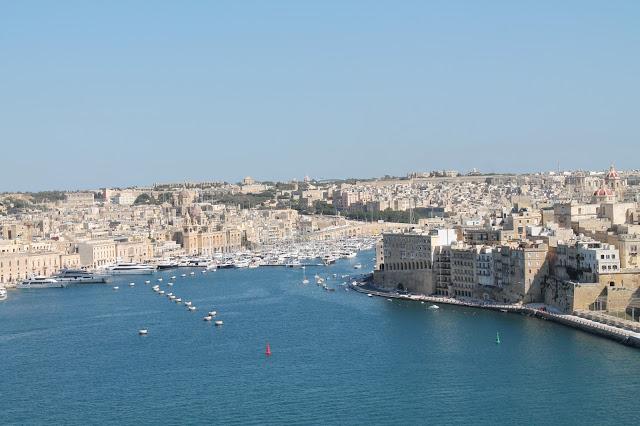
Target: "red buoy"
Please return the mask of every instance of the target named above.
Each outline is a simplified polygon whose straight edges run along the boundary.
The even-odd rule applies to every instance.
[[[268,356],[272,355],[271,354],[271,351],[269,343],[267,341],[265,355]]]

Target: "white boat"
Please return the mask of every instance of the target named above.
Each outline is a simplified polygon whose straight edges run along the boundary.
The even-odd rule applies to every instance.
[[[69,283],[106,283],[106,277],[103,275],[93,274],[84,270],[80,269],[63,269],[57,274],[52,277],[53,278],[60,282]]]
[[[161,289],[158,293],[161,295],[164,295],[166,293],[162,290]]]
[[[0,287],[0,301],[8,299],[7,298],[7,292],[6,288],[2,287]]]
[[[16,288],[22,289],[39,288],[60,288],[65,287],[65,283],[64,283],[53,278],[48,278],[40,276],[35,276],[21,282],[16,285]]]
[[[148,334],[148,330],[146,329],[141,329],[138,331],[139,335],[146,335]]]
[[[363,266],[359,263],[355,265],[354,264],[354,269],[361,269],[362,267]]]
[[[369,293],[366,295],[369,297],[373,297],[373,294]]]
[[[170,282],[166,285],[171,286],[175,285],[173,284],[175,283]]]
[[[206,321],[210,321],[212,320],[212,316],[210,315],[208,315],[202,318],[204,319],[202,320]]]
[[[208,315],[212,317],[215,317],[217,315],[217,311],[211,311],[207,313],[209,314]]]
[[[434,304],[432,305],[431,305],[427,308],[430,309],[434,309],[432,310],[439,309],[439,306]]]
[[[176,278],[176,276],[171,276],[170,278],[171,280],[175,280]]]
[[[191,311],[195,311],[197,308],[193,306],[188,306],[188,310]]]
[[[146,284],[150,284],[150,280],[146,280],[145,283]]]
[[[221,326],[223,325],[223,321],[222,320],[218,320],[213,323],[217,326]]]
[[[168,269],[176,268],[179,266],[178,262],[169,260],[164,260],[157,263],[157,269],[161,270]]]
[[[114,275],[146,274],[151,274],[155,272],[155,266],[151,265],[142,264],[134,263],[118,263],[118,264],[108,267],[105,270],[106,273]]]
[[[113,290],[117,290],[120,288],[118,286],[114,286],[113,289]]]

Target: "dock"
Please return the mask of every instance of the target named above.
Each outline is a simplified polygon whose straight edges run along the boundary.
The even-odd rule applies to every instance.
[[[407,301],[438,303],[480,309],[484,309],[525,315],[551,321],[606,338],[631,347],[640,348],[640,332],[630,329],[618,327],[614,325],[601,322],[589,318],[583,313],[566,314],[551,312],[547,309],[541,310],[542,304],[538,307],[516,304],[504,304],[489,302],[477,302],[436,296],[408,295],[393,293],[371,288],[356,284],[350,284],[350,288],[358,292],[388,299],[395,299]]]

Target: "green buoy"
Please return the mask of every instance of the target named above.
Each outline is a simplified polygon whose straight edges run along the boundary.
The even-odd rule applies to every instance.
[[[499,332],[497,332],[496,335],[496,344],[500,344],[501,342]]]

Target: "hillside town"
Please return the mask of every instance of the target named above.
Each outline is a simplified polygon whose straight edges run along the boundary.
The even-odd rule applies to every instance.
[[[640,171],[618,172],[613,165],[605,171],[554,172],[531,174],[482,174],[475,170],[465,174],[450,170],[364,180],[318,181],[306,177],[300,182],[259,182],[248,176],[238,183],[216,182],[157,184],[150,187],[104,188],[89,191],[0,194],[0,286],[11,287],[31,277],[49,277],[67,268],[99,271],[122,263],[158,265],[198,258],[217,266],[247,267],[300,262],[298,249],[269,254],[269,248],[313,243],[312,256],[331,261],[345,253],[345,239],[378,237],[373,285],[383,290],[508,303],[543,303],[564,312],[589,311],[615,315],[637,320],[640,312],[638,249],[640,242]]]
[[[634,173],[620,173],[613,166],[601,173],[579,173],[516,177],[497,187],[489,183],[458,182],[449,186],[447,200],[455,199],[453,205],[444,202],[445,214],[437,219],[420,219],[418,224],[402,232],[386,233],[378,246],[374,285],[379,289],[468,300],[517,304],[542,304],[559,312],[611,316],[627,321],[637,321],[640,314],[640,266],[638,262],[638,248],[640,244],[640,209],[638,203],[638,175]],[[458,187],[467,187],[467,191],[459,191]]]

